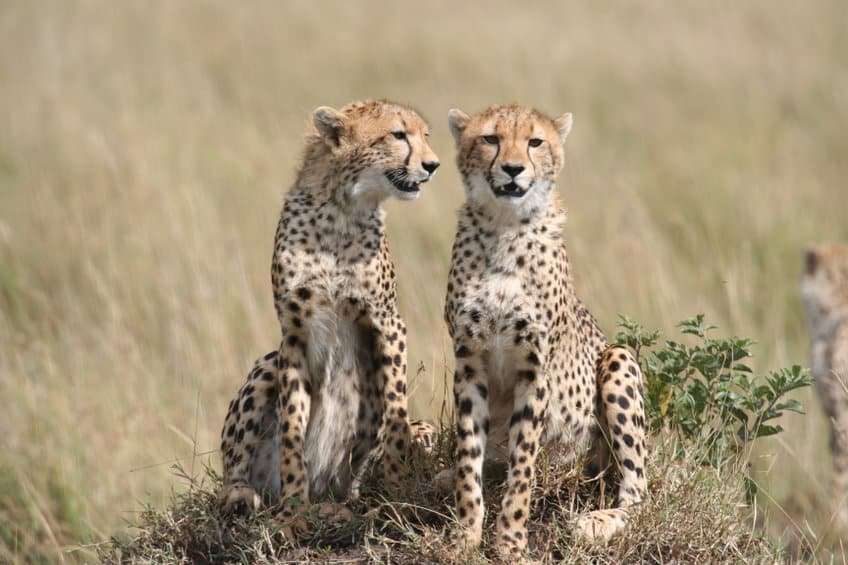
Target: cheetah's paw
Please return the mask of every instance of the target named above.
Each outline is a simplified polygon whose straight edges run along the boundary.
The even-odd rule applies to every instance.
[[[272,523],[279,527],[279,531],[284,539],[291,542],[295,542],[297,538],[306,534],[309,530],[309,524],[306,517],[306,513],[309,507],[307,504],[300,503],[296,504],[285,504],[278,510],[273,515]]]
[[[473,557],[480,554],[481,534],[473,532],[466,528],[459,526],[447,533],[447,541],[442,558],[449,562],[461,562],[474,561]]]
[[[619,508],[611,509],[597,510],[580,517],[577,522],[576,531],[578,536],[589,541],[607,541],[622,530],[623,530],[627,523],[627,512]]]
[[[326,501],[322,503],[316,504],[311,507],[309,511],[310,516],[315,517],[316,520],[334,525],[348,522],[353,519],[353,514],[351,510],[343,504]]]
[[[275,514],[274,521],[279,525],[281,535],[288,541],[294,541],[310,533],[311,528],[310,524],[321,523],[336,525],[348,522],[353,519],[353,512],[343,504],[326,501],[310,505],[302,504],[286,506]]]
[[[433,423],[421,420],[414,420],[410,422],[410,429],[412,440],[412,447],[429,456],[433,451],[437,434],[437,428]]]
[[[255,512],[261,507],[261,499],[255,490],[250,485],[242,484],[232,484],[226,486],[219,494],[219,503],[224,513],[232,513]]]

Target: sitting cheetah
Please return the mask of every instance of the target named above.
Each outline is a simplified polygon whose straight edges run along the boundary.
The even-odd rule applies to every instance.
[[[445,315],[456,358],[454,388],[458,439],[455,490],[460,543],[467,547],[480,545],[484,515],[481,480],[484,458],[508,460],[507,490],[496,523],[495,549],[503,556],[521,555],[527,544],[526,524],[537,455],[544,444],[560,443],[568,458],[592,448],[593,462],[606,466],[610,445],[621,474],[618,501],[622,508],[641,501],[646,489],[645,465],[646,447],[641,370],[628,349],[608,345],[593,316],[575,295],[562,233],[565,216],[555,196],[555,180],[564,162],[564,143],[573,123],[571,113],[552,120],[528,107],[494,105],[473,118],[456,109],[449,112],[449,123],[458,148],[457,161],[467,198],[460,210],[447,291]],[[625,525],[626,513],[621,508],[592,512],[578,520],[578,532],[592,538],[607,539]]]
[[[362,472],[378,452],[388,487],[397,483],[411,439],[407,411],[406,327],[397,310],[395,270],[389,255],[380,203],[390,195],[409,201],[418,197],[421,184],[431,179],[440,163],[427,143],[428,126],[414,110],[387,101],[352,102],[338,110],[322,106],[312,113],[315,131],[309,134],[299,174],[286,198],[276,234],[272,266],[274,299],[282,334],[279,351],[261,358],[229,409],[222,440],[225,485],[221,497],[226,510],[244,502],[255,508],[261,494],[272,504],[305,505],[325,498],[344,499],[358,484]]]
[[[837,505],[839,519],[843,528],[848,528],[848,244],[828,244],[809,248],[805,254],[805,265],[801,288],[807,315],[812,344],[812,372],[815,379],[815,388],[829,421],[831,432],[831,449],[833,460],[831,491]]]

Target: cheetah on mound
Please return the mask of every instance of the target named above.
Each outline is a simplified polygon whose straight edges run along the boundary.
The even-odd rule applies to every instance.
[[[848,528],[848,244],[824,244],[809,248],[805,253],[805,266],[801,284],[801,289],[807,315],[812,345],[812,373],[815,378],[815,389],[829,422],[831,434],[830,445],[833,460],[831,483],[831,492],[837,504],[838,516],[842,528]]]
[[[309,134],[297,181],[286,196],[276,234],[271,272],[275,306],[283,335],[279,349],[259,360],[230,406],[222,433],[224,485],[220,500],[227,511],[242,505],[256,509],[262,499],[290,516],[286,501],[298,501],[302,507],[329,497],[339,501],[356,492],[368,462],[379,459],[388,486],[397,484],[411,440],[407,408],[406,326],[398,313],[395,270],[389,254],[380,202],[391,196],[410,201],[420,194],[420,185],[431,179],[440,163],[427,142],[428,126],[416,112],[399,104],[383,101],[352,102],[338,110],[322,106],[313,112],[314,131]],[[427,442],[426,424],[416,424],[416,432]]]
[[[526,525],[537,456],[542,446],[557,443],[574,455],[591,449],[593,466],[606,467],[611,452],[620,475],[618,502],[621,508],[594,511],[578,519],[578,532],[588,537],[606,539],[624,527],[627,515],[623,508],[641,501],[646,491],[645,459],[646,448],[642,374],[632,354],[625,347],[609,346],[592,315],[576,296],[562,234],[565,217],[555,195],[555,180],[564,163],[564,143],[573,123],[571,113],[552,120],[529,107],[493,106],[473,118],[456,109],[449,112],[449,123],[457,145],[457,161],[467,198],[460,210],[447,291],[445,315],[456,358],[454,389],[458,444],[454,476],[459,545],[473,548],[481,543],[484,514],[482,483],[483,458],[508,461],[507,488],[497,520],[493,543],[501,556],[521,555],[527,544]]]

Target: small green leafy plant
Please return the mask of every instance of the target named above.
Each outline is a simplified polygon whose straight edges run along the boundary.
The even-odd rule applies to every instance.
[[[630,347],[635,351],[644,372],[647,425],[651,434],[664,433],[675,438],[675,458],[694,457],[702,464],[719,467],[730,458],[737,457],[748,444],[757,438],[775,435],[784,429],[776,422],[784,412],[805,413],[799,401],[787,398],[789,392],[812,384],[808,371],[797,365],[774,371],[762,378],[755,378],[750,367],[745,363],[755,342],[745,338],[714,339],[707,335],[715,326],[705,325],[703,314],[678,323],[681,334],[693,337],[686,340],[693,344],[669,340],[659,348],[660,332],[645,332],[642,326],[625,317],[620,318],[616,342]]]

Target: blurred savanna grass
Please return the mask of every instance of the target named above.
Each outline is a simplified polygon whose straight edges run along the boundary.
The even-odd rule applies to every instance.
[[[529,3],[300,3],[200,1],[127,3],[12,0],[0,6],[0,391],[5,407],[0,413],[0,560],[80,558],[91,553],[65,551],[108,538],[148,502],[161,505],[174,485],[170,461],[199,474],[206,459],[217,465],[218,433],[227,404],[253,359],[275,347],[279,331],[271,299],[269,263],[281,195],[292,181],[309,112],[316,106],[378,96],[410,103],[431,120],[433,146],[445,164],[417,203],[389,203],[389,237],[400,279],[400,308],[409,326],[413,416],[436,416],[452,361],[441,317],[455,211],[462,197],[445,117],[451,106],[474,112],[493,102],[520,101],[554,114],[572,110],[576,119],[559,188],[570,216],[566,232],[579,292],[611,335],[619,312],[671,334],[676,321],[700,311],[726,332],[757,338],[757,372],[807,361],[807,337],[798,294],[801,249],[807,241],[848,239],[848,135],[848,5],[838,2]],[[762,525],[785,543],[798,536],[829,539],[827,429],[810,392],[800,395],[811,415],[786,418],[783,439],[762,446],[753,471],[769,511]]]

